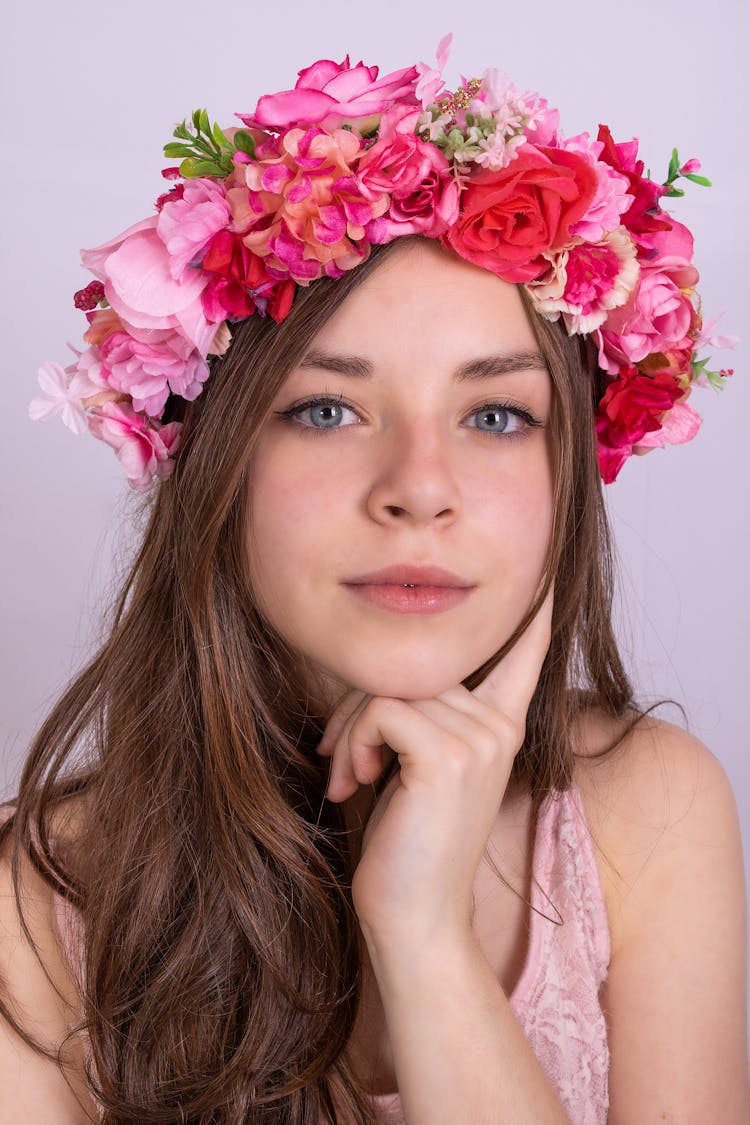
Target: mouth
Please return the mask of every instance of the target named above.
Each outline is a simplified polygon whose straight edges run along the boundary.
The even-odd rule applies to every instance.
[[[439,567],[425,566],[397,565],[351,579],[344,583],[356,597],[379,609],[399,614],[433,614],[446,611],[466,600],[476,586],[458,575]]]
[[[349,586],[390,587],[409,589],[456,590],[467,590],[473,588],[475,584],[452,572],[440,567],[430,565],[424,566],[408,564],[397,564],[366,574],[344,580],[344,584]]]

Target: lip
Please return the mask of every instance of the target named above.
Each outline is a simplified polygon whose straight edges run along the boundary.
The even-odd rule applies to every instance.
[[[346,581],[345,585],[358,597],[381,609],[401,614],[432,614],[445,611],[463,602],[476,585],[456,574],[436,566],[420,566],[409,564],[396,564]]]
[[[468,589],[476,585],[456,574],[437,566],[420,566],[408,564],[396,564],[377,571],[345,580],[345,585],[362,586],[388,586],[401,587],[405,586],[428,587],[434,590],[450,588]]]

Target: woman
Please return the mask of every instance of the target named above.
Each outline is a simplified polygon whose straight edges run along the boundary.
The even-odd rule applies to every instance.
[[[639,711],[611,630],[612,573],[601,479],[613,481],[629,454],[690,437],[696,428],[687,399],[700,332],[689,234],[658,205],[666,189],[644,178],[633,146],[561,136],[554,111],[491,71],[445,96],[439,72],[422,65],[386,77],[348,60],[308,67],[293,90],[261,99],[238,133],[217,131],[200,112],[165,152],[182,158],[178,185],[157,202],[157,214],[83,257],[98,279],[76,296],[89,315],[88,348],[67,371],[47,364],[36,416],[54,411],[113,445],[137,489],[157,482],[145,535],[106,644],[58,703],[38,734],[3,831],[2,968],[4,984],[0,1070],[8,1120],[142,1122],[495,1121],[745,1121],[750,1103],[746,1057],[744,884],[736,805],[720,763],[690,734]],[[667,289],[673,302],[644,325],[649,300]]]

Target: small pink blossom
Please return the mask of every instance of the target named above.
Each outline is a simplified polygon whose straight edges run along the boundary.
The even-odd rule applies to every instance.
[[[451,31],[443,36],[437,46],[436,55],[437,69],[431,68],[424,63],[418,63],[416,67],[419,77],[415,90],[415,96],[421,104],[423,110],[435,103],[445,85],[442,74],[450,53],[453,36]]]
[[[377,118],[390,103],[398,101],[402,104],[419,105],[415,89],[420,76],[416,67],[412,66],[378,78],[379,68],[359,62],[352,67],[348,54],[340,65],[330,60],[319,60],[301,71],[294,89],[261,97],[251,115],[236,114],[246,126],[259,126],[277,131],[314,124],[332,131],[349,122],[364,128],[363,119],[373,119],[370,124],[377,125]]]
[[[182,281],[189,267],[198,259],[201,252],[217,232],[229,226],[231,215],[224,184],[203,178],[196,178],[186,182],[182,196],[163,205],[158,216],[156,230],[168,250],[170,275],[177,281]]]
[[[110,402],[92,410],[88,417],[89,428],[92,434],[115,450],[132,487],[140,491],[146,490],[154,479],[165,479],[172,473],[174,465],[173,458],[179,444],[181,424],[176,422],[163,425],[149,420],[134,411],[130,405],[124,402]]]

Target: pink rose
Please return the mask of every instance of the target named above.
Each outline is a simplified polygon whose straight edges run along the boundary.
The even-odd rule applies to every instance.
[[[654,353],[662,354],[693,349],[689,334],[695,322],[695,309],[689,297],[684,294],[678,282],[686,267],[684,262],[671,263],[664,259],[654,266],[642,265],[639,283],[627,303],[610,313],[605,324],[594,337],[599,346],[599,363],[603,370],[616,375],[623,364],[638,364]]]
[[[379,115],[389,103],[397,101],[418,106],[416,87],[421,75],[414,65],[378,79],[378,66],[367,66],[361,61],[352,68],[348,55],[340,65],[330,60],[319,60],[301,71],[294,89],[260,97],[253,115],[236,114],[245,125],[265,127],[277,131],[316,123],[331,131],[350,121],[362,123],[361,119]]]
[[[395,106],[385,111],[381,119],[377,142],[368,149],[358,162],[357,173],[360,183],[378,196],[390,192],[390,206],[387,214],[366,227],[367,238],[375,242],[386,242],[397,236],[417,233],[435,237],[447,230],[457,217],[459,206],[459,189],[450,175],[450,163],[442,152],[434,145],[421,140],[414,134],[420,111],[407,106]]]
[[[179,445],[181,424],[176,422],[162,426],[157,422],[153,422],[134,412],[128,404],[123,402],[109,402],[89,412],[88,419],[90,432],[115,450],[124,468],[131,486],[140,491],[147,489],[154,478],[166,479],[173,470],[173,456]]]
[[[102,373],[111,387],[131,397],[135,411],[143,411],[155,419],[161,416],[170,391],[189,401],[195,400],[209,374],[208,364],[181,334],[173,332],[150,333],[148,340],[138,339],[123,331],[114,331],[101,344]]]
[[[81,254],[82,263],[104,283],[105,296],[126,327],[131,326],[137,329],[172,330],[183,334],[202,355],[206,355],[216,330],[204,315],[201,297],[209,278],[200,270],[187,270],[183,279],[177,281],[172,274],[169,252],[155,229],[160,216],[155,215],[130,228],[109,242],[92,250],[84,250]]]

